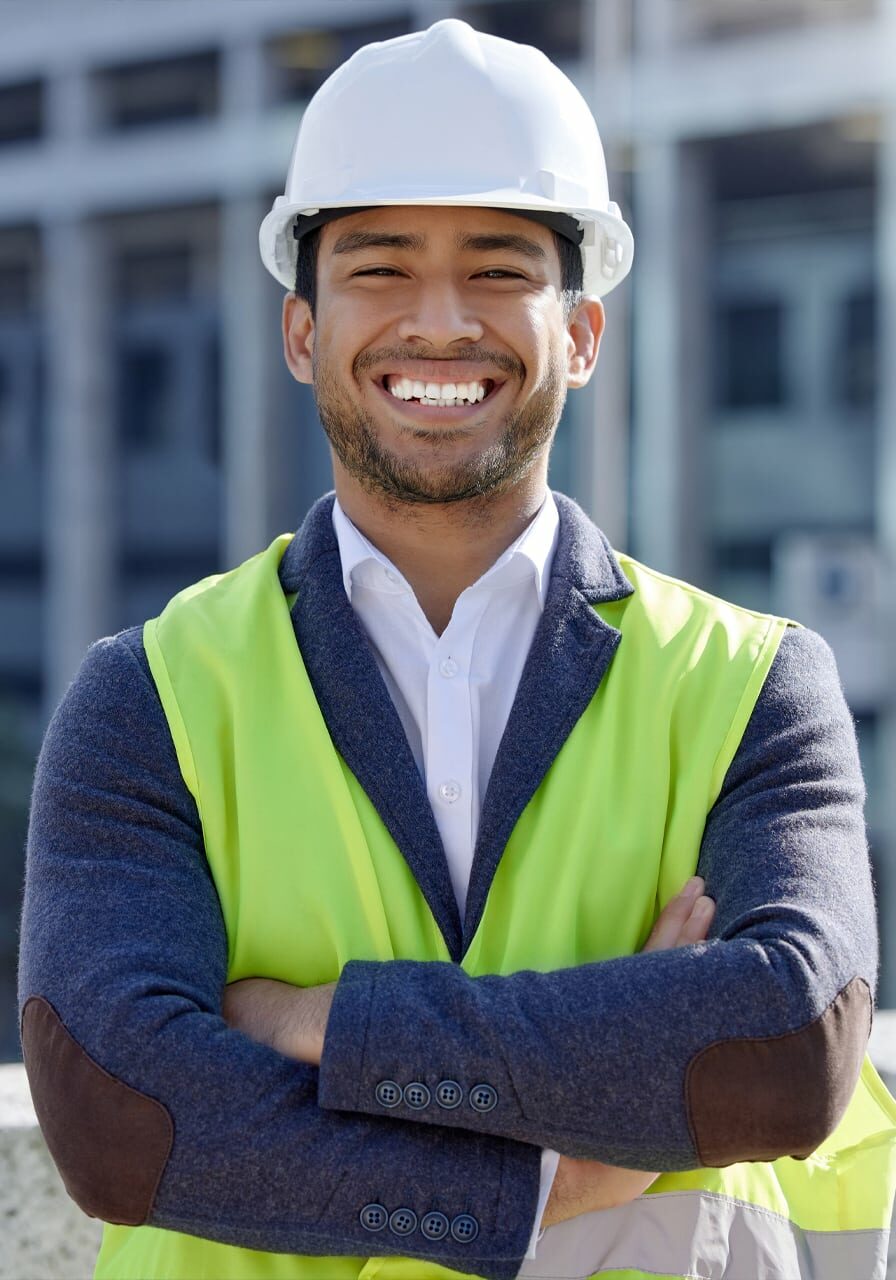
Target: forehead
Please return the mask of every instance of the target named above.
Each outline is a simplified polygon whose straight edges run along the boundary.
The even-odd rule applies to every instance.
[[[515,250],[530,259],[531,265],[560,266],[553,235],[549,228],[528,218],[502,210],[476,207],[462,207],[397,205],[373,209],[337,218],[322,227],[319,248],[320,256],[340,258],[367,247],[386,247],[394,239],[392,247],[411,252],[425,253],[429,248],[452,247],[458,251],[489,251],[502,248]]]

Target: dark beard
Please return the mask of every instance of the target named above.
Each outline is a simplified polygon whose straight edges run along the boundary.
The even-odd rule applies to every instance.
[[[546,378],[524,407],[510,416],[500,437],[492,446],[472,459],[441,465],[435,463],[424,467],[404,461],[380,445],[372,419],[349,401],[334,378],[325,369],[314,364],[314,393],[320,419],[330,443],[342,466],[364,489],[402,503],[429,504],[463,502],[509,491],[528,474],[538,457],[550,446],[566,399],[567,387],[558,364],[551,362]],[[446,444],[464,433],[442,429],[432,434]]]

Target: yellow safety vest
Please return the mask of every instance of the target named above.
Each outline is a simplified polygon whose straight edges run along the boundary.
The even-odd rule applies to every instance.
[[[144,629],[145,648],[185,779],[201,814],[206,853],[221,901],[228,937],[228,981],[266,975],[304,987],[334,981],[348,960],[450,960],[445,942],[417,882],[368,796],[333,746],[298,649],[277,567],[292,535],[285,534],[231,572],[205,579],[181,592]],[[720,790],[789,620],[735,606],[617,555],[636,591],[624,599],[592,606],[624,637],[602,682],[512,831],[491,886],[481,922],[461,965],[471,975],[553,970],[638,952],[660,910],[694,871],[707,815]],[[662,1175],[645,1196],[616,1211],[605,1239],[596,1242],[592,1274],[632,1280],[708,1276],[745,1280],[867,1280],[882,1275],[896,1178],[896,1107],[866,1056],[855,1093],[836,1131],[806,1161],[788,1158]],[[462,1273],[408,1257],[315,1257],[253,1251],[153,1227],[106,1225],[94,1280],[447,1280]],[[557,833],[563,836],[563,876],[557,876]]]

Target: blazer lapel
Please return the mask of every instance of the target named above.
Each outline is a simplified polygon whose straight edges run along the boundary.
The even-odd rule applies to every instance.
[[[537,789],[571,731],[595,693],[622,638],[621,632],[604,621],[590,605],[632,595],[634,588],[624,574],[604,534],[571,498],[552,490],[561,522],[544,611],[537,627],[483,801],[467,897],[463,936],[463,952],[469,947],[481,919],[490,885],[513,827]]]
[[[298,646],[333,743],[373,803],[417,880],[454,960],[460,958],[462,927],[441,838],[407,738],[363,629],[347,597],[332,516],[334,492],[316,501],[281,559],[279,574],[284,593],[298,592],[291,615]]]

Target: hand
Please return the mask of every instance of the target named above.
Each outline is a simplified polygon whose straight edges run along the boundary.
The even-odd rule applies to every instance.
[[[225,986],[221,1013],[229,1025],[285,1055],[312,1065],[319,1065],[328,1018],[336,982],[309,988],[301,988],[288,983],[266,978],[246,978]]]
[[[640,1195],[659,1177],[659,1173],[621,1168],[594,1161],[573,1159],[561,1155],[542,1221],[542,1227],[548,1227],[585,1213],[629,1203]],[[703,894],[704,881],[695,876],[685,886],[679,895],[668,903],[659,916],[642,951],[658,951],[696,943],[705,939],[715,911],[715,903]]]

